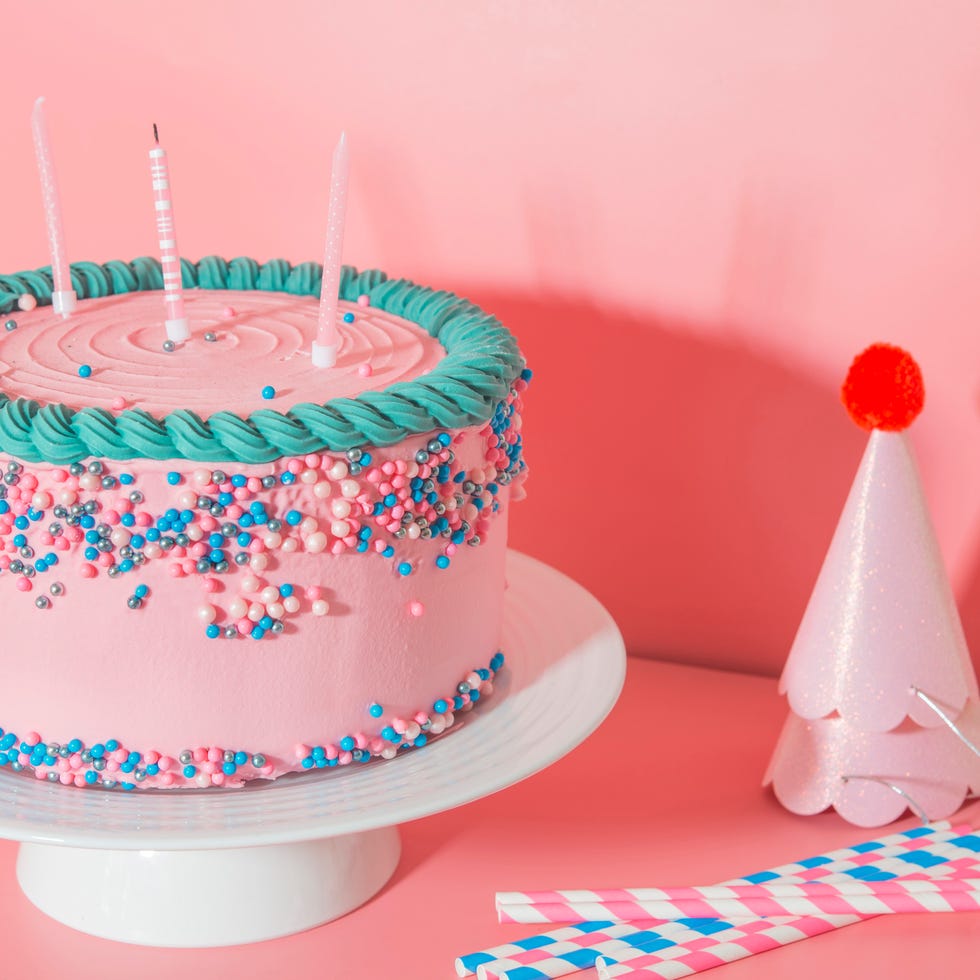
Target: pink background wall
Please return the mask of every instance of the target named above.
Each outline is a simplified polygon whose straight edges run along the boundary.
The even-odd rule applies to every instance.
[[[513,543],[572,574],[595,592],[619,619],[633,652],[777,672],[794,632],[866,440],[837,405],[836,389],[853,354],[874,339],[899,343],[914,351],[927,377],[928,409],[913,430],[927,491],[973,649],[980,652],[980,57],[980,8],[974,2],[736,2],[397,2],[173,2],[169,24],[154,24],[155,5],[125,1],[86,5],[16,4],[5,10],[0,268],[11,271],[48,261],[28,125],[33,98],[47,95],[72,257],[100,260],[155,252],[146,159],[151,122],[158,121],[171,157],[183,253],[320,258],[325,218],[329,153],[341,127],[349,131],[354,161],[346,259],[465,292],[499,313],[520,337],[536,373],[527,432],[534,475],[531,498],[515,514]]]

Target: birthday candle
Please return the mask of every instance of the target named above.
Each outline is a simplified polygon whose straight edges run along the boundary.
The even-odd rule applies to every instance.
[[[185,314],[182,291],[181,267],[177,243],[169,173],[166,151],[160,146],[157,128],[155,123],[153,127],[155,145],[149,151],[153,192],[165,295],[166,319],[166,331],[169,340],[177,342],[188,339],[190,334],[188,321]]]
[[[37,162],[41,184],[49,243],[53,281],[52,304],[55,311],[64,317],[68,317],[76,305],[77,296],[71,285],[70,271],[66,252],[63,223],[59,193],[52,159],[43,96],[36,100],[32,116],[32,129]]]
[[[340,344],[340,337],[336,322],[340,284],[341,262],[347,199],[349,168],[349,157],[346,134],[342,131],[333,155],[327,233],[322,278],[317,335],[312,347],[313,364],[318,367],[328,367],[334,365]]]

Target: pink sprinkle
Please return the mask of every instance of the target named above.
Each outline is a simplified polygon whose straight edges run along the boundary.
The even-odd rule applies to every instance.
[[[314,601],[323,597],[323,589],[319,586],[310,586],[305,591],[306,598],[309,600]]]
[[[166,772],[176,765],[176,761],[174,758],[164,755],[159,758],[158,764],[161,771]]]
[[[328,760],[330,760],[338,758],[340,750],[335,744],[328,744],[325,748],[325,755]]]
[[[41,737],[36,731],[29,731],[24,738],[24,742],[29,746],[34,746],[41,742]]]
[[[223,785],[225,781],[225,777],[224,773],[220,771],[215,771],[211,776],[211,781],[213,785],[219,786]]]
[[[154,764],[159,762],[161,757],[158,752],[150,750],[144,754],[144,761],[148,764]]]
[[[138,527],[149,527],[153,522],[152,516],[147,512],[140,512],[135,515],[135,522]]]
[[[74,782],[74,777],[69,771],[65,771],[60,774],[59,778],[59,782],[64,785],[70,784]]]
[[[106,524],[114,525],[120,523],[121,516],[117,510],[110,509],[103,512],[102,517]]]
[[[321,462],[321,458],[319,454],[312,453],[305,456],[305,463],[308,468],[317,468]]]
[[[206,760],[201,763],[200,767],[201,771],[209,775],[214,774],[217,770],[217,766],[215,762],[208,760]]]
[[[79,571],[80,575],[84,578],[94,578],[97,574],[97,569],[92,565],[88,563],[85,563],[80,566]]]
[[[174,780],[174,776],[171,772],[162,771],[157,778],[159,785],[164,786],[169,786],[173,784]]]
[[[174,562],[169,565],[169,573],[171,577],[178,578],[182,577],[184,573],[180,563]]]
[[[255,477],[248,477],[246,484],[247,489],[253,493],[259,492],[262,488],[261,478]]]
[[[290,473],[295,475],[300,473],[304,467],[303,461],[299,459],[293,458],[288,461],[287,468]]]
[[[198,747],[193,750],[193,758],[195,762],[200,763],[204,762],[207,758],[207,749],[203,747]]]
[[[357,299],[357,304],[362,307],[366,307],[370,306],[370,297],[366,294],[360,294]]]
[[[223,760],[223,750],[217,747],[211,747],[208,751],[208,760],[212,762],[217,762]]]
[[[37,301],[33,294],[25,293],[18,296],[18,308],[23,311],[30,311],[36,308],[37,304]]]
[[[55,483],[63,483],[67,480],[69,475],[67,471],[61,468],[53,469],[50,474]]]
[[[417,617],[421,617],[425,611],[425,607],[423,603],[417,600],[411,602],[409,608],[412,616]]]
[[[125,408],[127,403],[125,399],[121,396],[116,396],[111,403],[111,408],[114,410],[119,411]]]
[[[49,532],[45,531],[40,536],[40,540],[43,545],[48,546],[52,545],[54,541],[53,536]]]
[[[407,727],[407,723],[401,718],[394,718],[390,724],[397,734],[403,735]]]
[[[17,578],[17,589],[23,592],[27,592],[32,590],[32,584],[29,578],[23,577]]]
[[[414,717],[415,722],[421,726],[430,719],[424,711],[419,711]]]
[[[235,309],[231,306],[227,306],[222,309],[221,313],[221,317],[226,320],[234,318],[237,314]]]
[[[237,621],[236,626],[241,635],[246,635],[252,631],[253,624],[246,616]]]
[[[310,755],[311,751],[310,747],[303,743],[297,743],[294,747],[294,754],[297,759],[303,759]]]
[[[213,593],[217,591],[219,587],[218,581],[212,577],[208,576],[203,578],[202,583],[205,592],[209,593]]]
[[[357,748],[362,750],[368,747],[368,737],[363,733],[356,733],[353,737]]]
[[[113,760],[121,765],[123,763],[127,761],[129,754],[124,748],[120,747],[113,752],[111,756]]]
[[[359,365],[358,370],[358,375],[363,378],[367,378],[371,377],[373,373],[373,369],[370,363],[365,362]]]
[[[338,760],[339,765],[347,765],[351,763],[353,759],[352,753],[348,751],[345,751],[340,753]]]

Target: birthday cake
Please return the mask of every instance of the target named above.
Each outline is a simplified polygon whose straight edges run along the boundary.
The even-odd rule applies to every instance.
[[[521,397],[530,376],[512,336],[499,322],[465,300],[373,271],[342,270],[337,321],[341,344],[333,367],[314,367],[308,350],[317,328],[320,265],[213,258],[182,265],[190,339],[176,346],[165,341],[162,269],[156,260],[74,264],[71,275],[80,302],[67,319],[53,312],[47,271],[0,276],[0,603],[3,623],[0,765],[68,785],[114,788],[239,786],[248,780],[361,763],[423,745],[489,692],[503,661],[500,643],[508,507],[522,492]]]

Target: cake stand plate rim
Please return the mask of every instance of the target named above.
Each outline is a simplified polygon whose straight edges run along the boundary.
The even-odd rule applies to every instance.
[[[615,705],[625,679],[626,660],[623,639],[610,614],[585,588],[547,564],[511,549],[508,555],[503,631],[507,667],[489,702],[462,716],[460,729],[394,760],[349,769],[253,783],[241,790],[147,791],[122,792],[71,788],[35,780],[22,774],[0,771],[0,839],[83,848],[181,850],[272,845],[356,833],[406,822],[463,805],[511,786],[561,759],[594,731]]]

